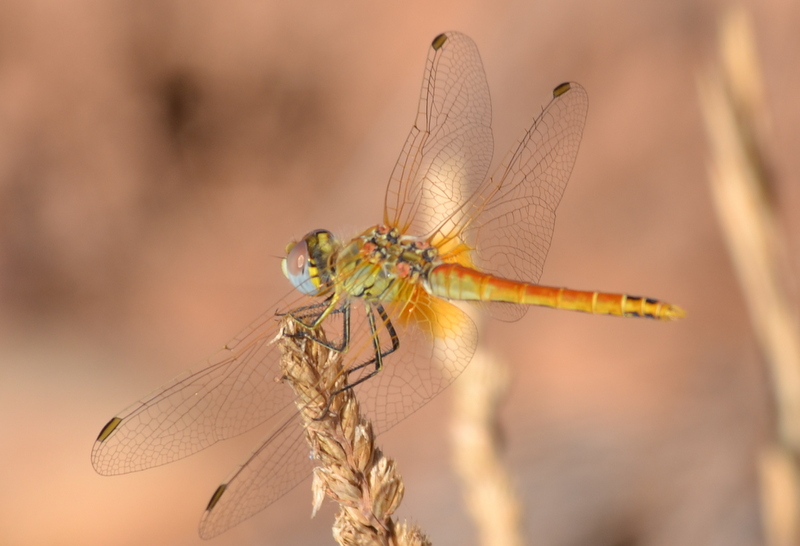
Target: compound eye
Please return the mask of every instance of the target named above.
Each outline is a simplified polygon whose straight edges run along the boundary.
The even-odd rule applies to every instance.
[[[317,282],[311,278],[311,272],[309,268],[309,252],[307,242],[304,240],[290,247],[287,256],[282,263],[282,268],[285,275],[296,289],[307,295],[315,295],[319,293],[319,287]]]
[[[287,275],[291,277],[300,276],[307,273],[308,257],[308,247],[306,241],[302,241],[289,248],[288,250],[286,262]]]

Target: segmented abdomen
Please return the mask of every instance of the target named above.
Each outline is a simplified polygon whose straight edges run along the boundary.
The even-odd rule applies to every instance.
[[[574,290],[563,288],[550,287],[504,279],[456,264],[440,264],[432,269],[428,275],[429,288],[433,295],[454,300],[506,302],[580,311],[595,314],[604,314],[629,317],[640,317],[670,320],[681,318],[685,313],[680,307],[649,298],[628,295]]]

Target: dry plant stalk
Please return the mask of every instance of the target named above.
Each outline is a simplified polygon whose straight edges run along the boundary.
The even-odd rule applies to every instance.
[[[772,202],[772,182],[767,175],[762,133],[764,124],[763,92],[751,34],[744,12],[738,11],[729,15],[723,27],[721,45],[723,60],[721,72],[711,71],[700,83],[702,103],[714,155],[711,171],[712,192],[718,215],[746,300],[754,328],[771,373],[778,412],[778,431],[781,441],[800,454],[800,321],[783,279],[785,247]]]
[[[712,193],[718,216],[748,307],[751,320],[769,370],[776,409],[777,438],[774,444],[764,449],[760,463],[764,521],[768,542],[773,546],[800,545],[800,527],[798,520],[800,505],[800,485],[797,457],[800,452],[800,320],[786,284],[785,247],[774,207],[772,181],[769,176],[763,138],[766,122],[762,82],[749,21],[743,8],[730,10],[723,20],[720,37],[721,68],[711,68],[700,81],[700,95],[713,152],[713,162],[710,168]]]
[[[512,479],[503,459],[500,437],[498,409],[507,392],[508,384],[508,368],[485,351],[479,349],[469,366],[456,385],[452,428],[453,448],[455,467],[462,481],[466,503],[479,533],[479,544],[486,546],[520,546],[524,544],[521,521],[521,505],[512,484]]]
[[[342,354],[304,337],[294,335],[304,327],[288,316],[283,323],[283,335],[281,341],[283,379],[292,387],[296,394],[296,402],[313,456],[319,463],[313,474],[313,517],[326,494],[341,506],[333,528],[334,539],[341,545],[361,545],[422,546],[431,544],[419,528],[402,523],[397,526],[391,517],[399,506],[405,490],[394,461],[386,458],[376,446],[372,425],[360,412],[359,404],[352,389],[334,394],[346,385],[346,374],[342,373]],[[320,328],[313,334],[323,340],[324,334]]]

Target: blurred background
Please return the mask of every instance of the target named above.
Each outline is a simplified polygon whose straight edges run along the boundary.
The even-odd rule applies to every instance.
[[[95,474],[88,457],[98,430],[119,410],[215,351],[289,289],[278,266],[286,242],[320,226],[348,235],[380,220],[385,185],[415,115],[425,58],[432,37],[451,28],[471,35],[480,49],[493,98],[496,161],[500,160],[562,80],[580,81],[590,93],[590,112],[577,163],[561,206],[543,284],[654,296],[687,308],[687,319],[668,324],[533,309],[519,323],[488,323],[482,342],[511,368],[512,385],[502,409],[504,452],[524,507],[523,522],[530,545],[763,545],[756,462],[759,447],[771,433],[771,403],[765,370],[713,209],[707,175],[709,151],[697,94],[697,77],[715,55],[717,24],[727,2],[613,0],[601,3],[543,0],[366,2],[187,1],[1,0],[0,9],[0,426],[4,447],[0,456],[0,543],[12,545],[201,544],[195,527],[212,492],[268,431],[264,427],[179,462],[142,473],[110,478]],[[745,3],[753,22],[771,117],[769,151],[781,224],[787,233],[791,266],[798,266],[800,139],[799,3],[785,0]],[[438,545],[472,543],[475,535],[450,464],[448,425],[450,391],[379,439],[405,478],[406,494],[400,515],[420,525]],[[305,483],[270,508],[208,544],[331,544],[332,505],[310,521],[311,492]]]

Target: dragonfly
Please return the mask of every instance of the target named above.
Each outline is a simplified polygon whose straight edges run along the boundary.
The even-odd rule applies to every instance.
[[[279,362],[280,321],[290,316],[311,341],[323,343],[342,354],[348,387],[354,389],[378,433],[386,431],[441,393],[471,361],[478,339],[476,324],[458,302],[468,302],[497,318],[509,321],[520,319],[531,305],[606,315],[671,320],[684,316],[682,308],[651,298],[538,285],[553,234],[556,211],[576,159],[588,109],[587,92],[574,81],[556,86],[548,103],[491,176],[486,177],[493,155],[490,93],[478,49],[470,38],[456,31],[439,35],[430,44],[415,122],[389,179],[381,221],[351,239],[318,228],[287,246],[281,269],[293,286],[293,294],[284,298],[194,371],[184,373],[116,415],[101,430],[90,455],[97,473],[111,475],[138,471],[178,460],[269,421],[279,423],[260,445],[215,491],[200,521],[200,536],[211,538],[266,508],[311,474],[313,466],[290,388],[282,383]]]

